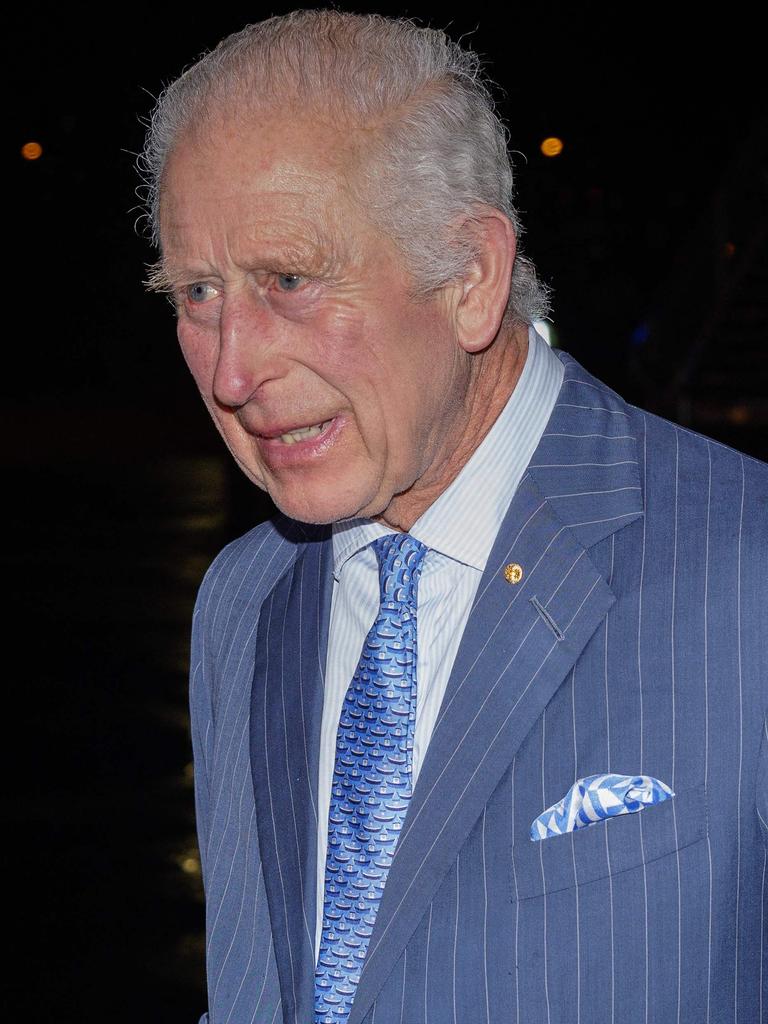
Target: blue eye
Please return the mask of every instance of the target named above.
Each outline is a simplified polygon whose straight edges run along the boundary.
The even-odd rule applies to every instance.
[[[284,291],[292,291],[297,289],[304,279],[300,275],[292,274],[277,274],[277,282],[280,289]]]
[[[194,304],[200,304],[205,302],[214,297],[217,291],[213,286],[205,282],[196,282],[186,287],[186,294],[188,299]]]

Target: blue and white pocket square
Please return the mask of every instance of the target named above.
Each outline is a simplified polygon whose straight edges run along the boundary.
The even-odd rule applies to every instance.
[[[586,777],[576,781],[563,799],[546,810],[533,821],[530,832],[532,841],[536,841],[582,828],[613,816],[639,811],[647,806],[664,801],[674,796],[673,791],[664,783],[650,776],[642,775],[632,776],[613,774],[600,774]]]

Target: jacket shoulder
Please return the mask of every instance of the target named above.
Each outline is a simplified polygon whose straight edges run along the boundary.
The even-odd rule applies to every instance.
[[[768,551],[768,465],[715,440],[630,404],[566,353],[556,353],[566,368],[563,384],[549,431],[557,431],[544,438],[548,446],[543,461],[557,465],[548,472],[555,473],[559,465],[568,461],[564,448],[576,435],[579,445],[579,474],[597,490],[604,485],[599,464],[613,462],[614,472],[623,467],[627,480],[614,479],[615,485],[637,486],[642,494],[644,512],[669,528],[669,517],[676,509],[687,520],[691,507],[710,509],[709,527],[724,543],[738,540],[744,553],[761,545]],[[610,444],[610,460],[606,447]]]
[[[768,541],[768,464],[702,434],[634,406],[627,405],[638,446],[638,456],[644,472],[647,497],[668,489],[672,481],[678,481],[678,494],[683,484],[683,493],[688,496],[697,495],[718,510],[718,519],[729,510],[739,521],[739,534],[743,540],[753,535]]]

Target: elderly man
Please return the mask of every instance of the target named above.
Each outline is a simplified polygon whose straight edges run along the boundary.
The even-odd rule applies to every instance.
[[[224,549],[202,584],[194,620],[191,698],[199,835],[207,903],[210,1024],[570,1022],[752,1022],[763,1013],[768,740],[766,736],[765,519],[768,476],[761,464],[629,406],[565,354],[553,354],[530,326],[547,304],[532,267],[520,254],[505,136],[471,54],[438,33],[401,21],[316,10],[268,20],[228,38],[170,87],[158,103],[146,154],[161,258],[152,281],[176,299],[180,345],[209,411],[238,464],[283,513]]]

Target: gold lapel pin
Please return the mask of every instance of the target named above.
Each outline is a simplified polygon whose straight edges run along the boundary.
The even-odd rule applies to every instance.
[[[523,570],[522,566],[516,563],[511,563],[506,565],[503,571],[504,576],[507,581],[512,584],[517,584],[523,579]]]

